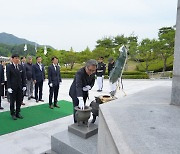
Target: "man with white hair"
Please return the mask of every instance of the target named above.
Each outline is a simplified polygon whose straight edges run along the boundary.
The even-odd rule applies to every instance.
[[[32,62],[32,58],[33,57],[29,56],[27,58],[27,63],[25,64],[25,68],[27,83],[27,93],[28,99],[29,101],[32,97],[33,99],[33,77],[32,66],[33,66]]]
[[[86,62],[86,66],[77,71],[76,75],[75,76],[72,84],[69,91],[69,94],[72,99],[73,103],[73,107],[78,106],[79,106],[80,109],[84,109],[86,103],[87,97],[88,99],[88,91],[91,90],[94,85],[95,79],[95,74],[97,66],[97,61],[92,59]],[[78,122],[77,121],[75,117],[75,114],[76,110],[74,108],[74,123]]]

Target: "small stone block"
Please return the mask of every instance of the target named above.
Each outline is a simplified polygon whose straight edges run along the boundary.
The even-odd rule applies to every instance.
[[[86,125],[79,125],[79,127],[77,123],[74,124],[73,124],[69,126],[68,127],[68,131],[82,138],[86,139],[96,134],[97,134],[98,130],[98,126],[96,124],[90,123],[88,128]]]
[[[59,133],[57,133],[51,136],[51,150],[56,152],[58,154],[97,154],[97,134],[92,136],[87,139],[82,138],[72,133],[71,133],[67,130],[64,131]]]
[[[57,154],[57,153],[50,149],[51,150],[48,150],[40,154]]]

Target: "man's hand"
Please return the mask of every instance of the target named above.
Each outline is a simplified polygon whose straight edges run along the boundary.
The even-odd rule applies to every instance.
[[[51,83],[48,85],[51,87],[53,87],[53,84]]]
[[[79,103],[79,105],[78,105],[80,109],[84,110],[84,102],[83,97],[78,97]]]
[[[103,80],[104,79],[104,75],[102,75]]]
[[[26,87],[23,87],[22,90],[25,91],[26,89]]]
[[[87,85],[86,88],[89,90],[91,90],[91,86]]]
[[[10,88],[8,88],[8,92],[11,93],[14,91]]]
[[[84,87],[83,86],[83,91],[89,91],[91,88],[92,87],[88,85]]]
[[[36,84],[36,80],[34,80],[34,84]]]

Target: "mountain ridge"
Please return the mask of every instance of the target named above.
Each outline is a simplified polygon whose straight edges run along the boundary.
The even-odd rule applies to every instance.
[[[1,33],[0,34],[0,43],[6,44],[9,45],[14,45],[29,44],[34,45],[36,44],[39,45],[35,42],[33,42],[23,38],[20,38],[12,34],[6,33],[7,32],[3,32]]]

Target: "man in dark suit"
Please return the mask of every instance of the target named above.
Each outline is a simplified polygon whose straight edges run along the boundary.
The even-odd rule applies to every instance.
[[[43,59],[39,56],[37,57],[36,58],[37,63],[33,65],[32,69],[33,71],[33,80],[35,84],[35,96],[36,102],[40,101],[44,102],[44,100],[42,100],[42,96],[43,82],[45,79],[45,71],[44,66],[41,62],[42,60]],[[39,98],[38,95],[38,89],[39,91]]]
[[[4,79],[4,70],[3,65],[0,64],[0,95],[3,91]],[[0,96],[0,109],[3,110],[4,109],[1,105],[1,94]]]
[[[21,65],[22,65],[24,70],[25,70],[26,58],[27,57],[21,57]],[[24,101],[23,103],[24,97],[25,95],[26,97],[26,91],[23,92],[22,100],[22,104],[20,105],[25,105]],[[26,70],[25,73],[26,74]],[[25,76],[26,76],[27,75],[25,75]]]
[[[69,91],[69,94],[72,99],[73,103],[73,106],[79,106],[80,109],[84,109],[85,104],[88,97],[88,91],[94,86],[95,78],[95,74],[97,66],[97,64],[96,60],[91,59],[86,62],[86,66],[77,71],[76,75],[75,76],[72,84]],[[74,123],[78,122],[77,121],[75,118],[75,108],[74,110]]]
[[[50,60],[52,60],[52,64],[48,67],[48,84],[50,88],[49,93],[49,106],[52,110],[53,108],[52,101],[53,93],[54,95],[54,107],[60,108],[59,107],[57,103],[58,92],[59,90],[59,84],[63,81],[61,80],[60,67],[58,65],[58,58],[56,57],[54,57]]]
[[[23,119],[23,118],[20,113],[20,109],[22,101],[22,95],[24,90],[25,92],[26,88],[25,73],[23,68],[19,63],[19,55],[15,54],[13,55],[12,56],[12,64],[9,64],[7,68],[7,83],[8,91],[10,95],[10,112],[13,119],[14,120],[16,120],[18,118]],[[15,101],[16,103],[16,111],[15,108]]]

